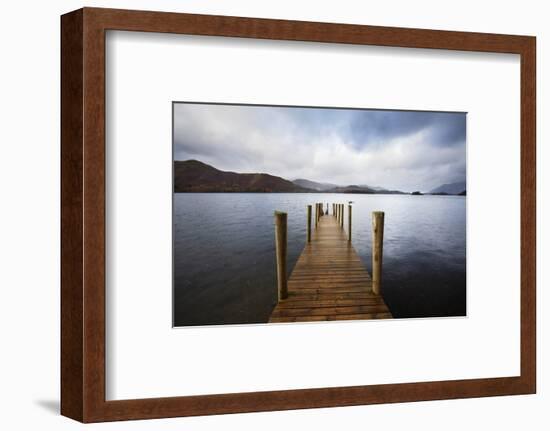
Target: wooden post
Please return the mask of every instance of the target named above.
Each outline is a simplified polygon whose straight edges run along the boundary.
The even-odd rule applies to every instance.
[[[351,242],[352,222],[352,207],[350,203],[348,206],[348,241]]]
[[[311,229],[312,209],[312,205],[307,205],[307,242],[310,242],[311,240]]]
[[[373,234],[372,245],[372,258],[373,292],[378,295],[380,295],[381,289],[382,264],[383,256],[383,244],[384,222],[384,212],[376,211],[372,213],[372,230]]]
[[[344,204],[341,204],[341,214],[340,225],[343,229],[344,226],[345,208]]]
[[[288,296],[286,272],[287,242],[287,213],[275,211],[274,215],[275,219],[275,232],[276,254],[277,276],[278,298],[279,301],[287,298]]]
[[[326,203],[326,210],[325,214],[328,215],[329,213],[329,205],[330,204]]]
[[[318,224],[318,218],[319,220],[318,213],[318,206],[319,205],[315,204],[315,228],[317,228]]]

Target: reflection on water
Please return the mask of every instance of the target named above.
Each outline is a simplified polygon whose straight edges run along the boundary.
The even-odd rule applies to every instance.
[[[276,302],[276,289],[273,211],[278,210],[288,212],[288,270],[290,274],[305,244],[306,226],[306,205],[318,202],[334,202],[345,203],[353,199],[353,245],[371,273],[371,211],[378,210],[385,211],[385,220],[382,287],[384,299],[395,317],[462,316],[466,314],[466,197],[450,196],[371,195],[314,194],[191,193],[174,195],[174,326],[266,322]]]

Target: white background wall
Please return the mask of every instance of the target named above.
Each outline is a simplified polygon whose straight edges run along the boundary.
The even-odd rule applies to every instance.
[[[548,359],[550,342],[543,339],[550,321],[541,311],[550,307],[549,296],[544,291],[550,275],[542,266],[549,253],[550,231],[541,222],[548,217],[550,196],[545,185],[550,175],[542,169],[550,163],[550,153],[542,144],[548,140],[549,129],[543,121],[550,116],[550,87],[543,77],[550,76],[550,33],[545,2],[525,0],[518,2],[496,1],[361,1],[341,0],[332,2],[287,0],[263,2],[250,0],[202,1],[135,0],[78,2],[74,1],[31,2],[22,0],[2,4],[0,86],[0,279],[1,296],[0,303],[1,352],[0,357],[0,423],[3,429],[77,429],[83,426],[58,415],[59,401],[59,57],[59,15],[84,5],[262,17],[440,29],[536,35],[538,39],[538,74],[539,256],[538,299],[539,365],[538,394],[533,396],[491,398],[224,416],[90,425],[87,429],[129,429],[182,430],[310,428],[327,429],[406,428],[410,430],[515,429],[548,430],[550,397],[548,388],[550,378],[544,364]]]

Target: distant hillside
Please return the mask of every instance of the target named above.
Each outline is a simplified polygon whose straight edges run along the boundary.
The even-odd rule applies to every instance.
[[[189,160],[185,161],[174,161],[174,192],[178,193],[191,192],[258,192],[275,193],[279,192],[290,193],[324,192],[331,193],[390,194],[404,194],[404,192],[377,187],[372,187],[364,185],[357,185],[339,186],[329,183],[322,183],[304,179],[298,179],[290,181],[283,178],[264,173],[239,173],[219,170],[214,167],[197,160]]]
[[[378,192],[383,192],[390,191],[382,187],[376,186],[372,186],[365,184],[359,186],[372,189]]]
[[[301,187],[310,189],[318,191],[325,191],[334,188],[339,187],[335,184],[325,183],[321,183],[305,179],[294,179],[293,183]]]
[[[372,186],[368,185],[364,184],[366,185],[359,185],[359,187],[373,190],[375,194],[408,194],[408,193],[401,191],[397,190],[393,190],[387,189],[383,187],[377,186]]]
[[[299,186],[283,178],[263,173],[240,173],[221,171],[211,166],[196,160],[189,160],[185,161],[174,161],[174,192],[178,193],[185,192],[311,192],[312,190]]]
[[[363,185],[359,187],[366,187],[374,190],[376,194],[409,194],[407,193],[402,191],[396,190],[391,190],[381,187],[377,186],[373,186]]]
[[[378,192],[377,191],[371,188],[365,187],[363,186],[351,185],[350,186],[342,187],[337,187],[327,190],[328,192],[333,193],[344,193],[375,194]]]
[[[305,179],[297,179],[292,182],[295,184],[315,191],[333,193],[353,193],[376,194],[407,194],[397,190],[389,190],[382,187],[363,185],[357,185],[339,186],[335,184],[327,183],[321,183]]]
[[[466,181],[461,181],[463,182],[458,182],[454,183],[444,184],[436,188],[432,189],[429,193],[434,194],[450,194],[455,195],[460,194],[466,191]]]

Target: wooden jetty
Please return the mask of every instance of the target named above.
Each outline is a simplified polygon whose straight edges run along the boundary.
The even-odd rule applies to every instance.
[[[351,205],[348,206],[348,233],[344,229],[344,204],[332,204],[333,215],[322,215],[322,206],[316,204],[315,229],[311,231],[311,206],[308,206],[307,214],[308,232],[306,245],[289,277],[286,281],[286,213],[275,212],[277,260],[278,290],[279,300],[270,317],[269,322],[295,322],[318,321],[378,319],[393,318],[380,293],[380,284],[382,257],[383,213],[373,212],[373,272],[377,278],[373,281],[351,243]]]

